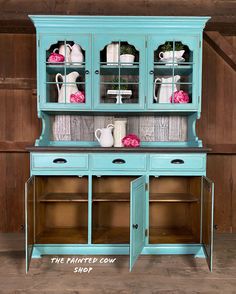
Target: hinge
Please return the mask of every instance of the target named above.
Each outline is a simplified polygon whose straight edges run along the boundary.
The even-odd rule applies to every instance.
[[[200,104],[200,96],[198,96],[198,104]]]
[[[147,102],[147,100],[146,95],[144,101],[145,99],[145,106]]]
[[[148,235],[148,229],[145,229],[145,237],[149,236]]]
[[[199,48],[201,48],[201,40],[199,40]]]
[[[40,47],[40,39],[38,39],[38,47]]]
[[[148,183],[145,183],[145,190],[148,191],[148,187],[149,189],[148,184]]]
[[[145,46],[147,49],[147,40],[145,40]]]

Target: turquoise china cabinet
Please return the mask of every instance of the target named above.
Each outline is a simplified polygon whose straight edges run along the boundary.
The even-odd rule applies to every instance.
[[[31,258],[39,258],[43,255],[100,255],[116,255],[125,254],[130,256],[130,272],[141,254],[169,254],[190,254],[196,257],[205,258],[212,271],[213,234],[213,210],[214,188],[212,181],[206,177],[207,150],[197,136],[195,126],[201,112],[202,46],[202,31],[209,17],[156,17],[134,16],[30,16],[36,28],[37,50],[37,103],[38,116],[42,121],[42,133],[33,146],[29,148],[31,176],[25,186],[26,222],[26,271],[29,269]],[[135,133],[142,140],[139,148],[112,147],[106,148],[100,147],[94,136],[95,129],[106,127],[116,120],[126,120],[127,133]]]

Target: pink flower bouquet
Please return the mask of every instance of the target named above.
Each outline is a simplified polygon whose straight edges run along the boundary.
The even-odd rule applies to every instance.
[[[79,91],[75,93],[70,95],[70,102],[73,103],[85,103],[85,93],[83,91]]]
[[[61,54],[55,53],[51,53],[48,59],[48,62],[53,63],[64,62],[65,59],[63,55]]]
[[[174,103],[189,103],[190,99],[189,98],[188,93],[187,93],[182,90],[178,91],[175,91],[174,94]],[[170,98],[170,102],[172,102],[172,95]]]
[[[125,147],[139,147],[140,145],[140,139],[134,134],[129,134],[122,139],[122,143],[124,146]]]

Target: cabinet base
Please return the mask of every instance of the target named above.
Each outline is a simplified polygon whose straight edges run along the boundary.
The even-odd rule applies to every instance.
[[[112,244],[104,245],[89,245],[65,244],[61,245],[51,244],[42,244],[44,245],[36,244],[33,249],[32,258],[41,258],[42,255],[96,255],[129,255],[130,247],[127,245],[116,245]],[[205,258],[205,256],[202,244],[162,244],[160,245],[149,245],[144,247],[141,254],[148,255],[189,255],[193,255],[198,258]]]

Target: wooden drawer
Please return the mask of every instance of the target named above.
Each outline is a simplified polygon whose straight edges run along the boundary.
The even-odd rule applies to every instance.
[[[175,154],[166,154],[150,155],[150,171],[159,171],[163,172],[164,171],[169,172],[173,174],[180,172],[201,172],[201,173],[206,171],[206,154],[187,154],[177,153]]]
[[[115,154],[91,154],[90,160],[92,170],[108,170],[113,171],[120,170],[125,172],[126,171],[145,171],[146,169],[146,155],[140,154],[126,154],[119,153]]]
[[[37,169],[43,170],[47,169],[54,170],[87,170],[88,168],[88,155],[86,154],[76,154],[56,153],[32,153],[31,156],[31,168],[34,170],[39,170]]]

